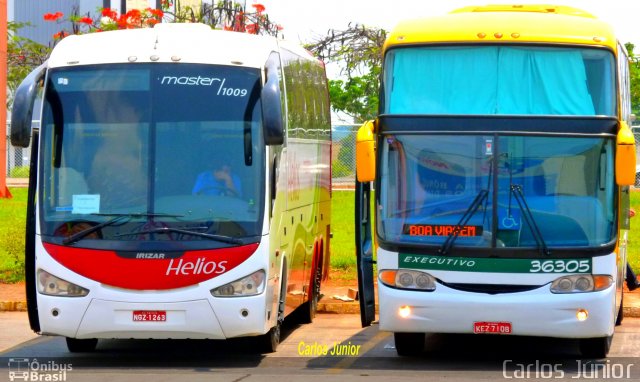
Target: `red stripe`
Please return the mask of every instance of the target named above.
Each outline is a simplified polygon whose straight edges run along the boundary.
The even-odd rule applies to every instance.
[[[78,248],[43,243],[46,250],[54,259],[69,269],[83,276],[107,285],[126,289],[145,290],[164,290],[184,287],[196,284],[214,278],[231,270],[249,258],[257,249],[258,243],[237,247],[210,250],[188,251],[178,259],[131,259],[119,257],[115,251]]]

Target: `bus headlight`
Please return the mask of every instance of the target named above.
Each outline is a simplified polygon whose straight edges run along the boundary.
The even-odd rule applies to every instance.
[[[41,269],[38,269],[37,276],[38,281],[37,286],[40,293],[45,295],[69,297],[80,297],[85,296],[89,293],[88,289],[82,287],[59,278]]]
[[[265,270],[259,270],[247,276],[216,288],[210,291],[213,296],[218,297],[236,297],[257,295],[263,293],[265,286]]]
[[[403,289],[409,289],[425,291],[432,291],[436,289],[436,285],[435,278],[430,274],[423,272],[411,270],[400,269],[398,270],[382,270],[379,275],[380,281],[384,284],[391,287]]]
[[[606,289],[613,284],[613,278],[608,275],[595,275],[583,274],[581,275],[573,275],[561,277],[553,281],[550,288],[551,292],[560,294],[565,293],[578,293],[602,291]]]

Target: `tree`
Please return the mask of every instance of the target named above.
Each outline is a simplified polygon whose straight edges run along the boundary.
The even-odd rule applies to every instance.
[[[51,51],[52,46],[68,35],[90,33],[111,30],[150,27],[160,22],[198,22],[207,24],[214,28],[246,33],[278,36],[283,27],[271,21],[265,11],[265,7],[260,4],[251,4],[251,11],[246,11],[243,6],[230,0],[219,1],[215,5],[209,4],[203,4],[198,8],[180,6],[179,0],[174,4],[168,0],[162,0],[160,9],[131,10],[123,14],[109,8],[99,9],[98,15],[94,16],[90,14],[80,15],[76,9],[65,19],[65,15],[61,12],[43,14],[44,21],[59,23],[69,21],[71,26],[69,30],[62,29],[52,36],[52,43],[48,46],[43,45],[29,39],[20,37],[17,33],[19,29],[30,26],[26,23],[9,22],[8,45],[7,107],[10,108],[13,102],[13,94],[23,79],[34,69],[46,61]]]
[[[13,102],[13,95],[21,82],[31,71],[46,61],[50,51],[48,47],[26,38],[21,37],[17,35],[17,30],[30,25],[25,23],[8,22],[7,66],[8,70],[7,75],[7,94],[6,105],[9,109]]]
[[[630,83],[631,91],[631,103],[632,113],[633,113],[640,118],[640,56],[634,56],[634,44],[630,43],[626,43],[625,46],[629,54]]]
[[[318,39],[307,45],[306,48],[323,61],[330,63],[339,63],[341,67],[340,73],[346,79],[329,79],[331,101],[332,110],[343,112],[352,117],[358,123],[374,118],[378,112],[378,92],[380,84],[380,75],[382,60],[382,47],[388,33],[384,29],[368,27],[358,24],[349,24],[347,30],[329,30],[326,36]]]

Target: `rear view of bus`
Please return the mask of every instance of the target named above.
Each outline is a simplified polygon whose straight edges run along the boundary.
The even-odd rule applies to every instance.
[[[427,332],[542,336],[579,339],[583,356],[604,357],[608,353],[616,322],[622,320],[622,285],[625,275],[629,186],[634,183],[635,145],[628,126],[631,122],[627,54],[615,38],[610,27],[585,12],[568,7],[503,5],[465,8],[442,17],[402,22],[390,33],[384,48],[380,116],[359,130],[358,175],[359,236],[358,241],[362,279],[370,272],[372,246],[368,231],[368,181],[375,181],[375,208],[380,328],[394,332],[398,354],[421,352]],[[372,320],[370,281],[361,283],[364,325]]]
[[[19,88],[13,112],[12,144],[33,147],[27,232],[26,270],[29,318],[35,332],[66,336],[70,351],[93,350],[99,338],[199,338],[222,339],[245,336],[257,336],[264,351],[275,351],[283,318],[302,304],[307,322],[314,318],[324,261],[328,261],[328,239],[330,215],[329,146],[328,96],[323,65],[302,49],[271,37],[216,31],[203,24],[164,24],[148,29],[108,32],[64,38],[54,49],[47,63],[30,75]],[[316,134],[299,142],[286,136],[299,127],[290,115],[300,113],[295,107],[316,110],[303,120],[315,123],[303,126]],[[43,82],[41,128],[31,136],[30,124],[34,99]],[[291,152],[304,151],[304,166],[290,166]],[[289,186],[288,178],[307,179],[304,185]],[[289,90],[296,93],[298,105],[287,104]],[[296,204],[289,202],[292,191],[305,199]],[[298,240],[305,251],[294,251]],[[298,217],[295,224],[287,218],[291,215]],[[287,292],[299,292],[287,299]]]

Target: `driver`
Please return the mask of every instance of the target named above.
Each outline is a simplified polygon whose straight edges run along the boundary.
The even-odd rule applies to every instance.
[[[192,190],[192,194],[197,195],[220,195],[240,197],[242,196],[242,190],[240,178],[236,175],[231,173],[231,167],[223,163],[219,168],[212,171],[205,171],[199,174]]]

